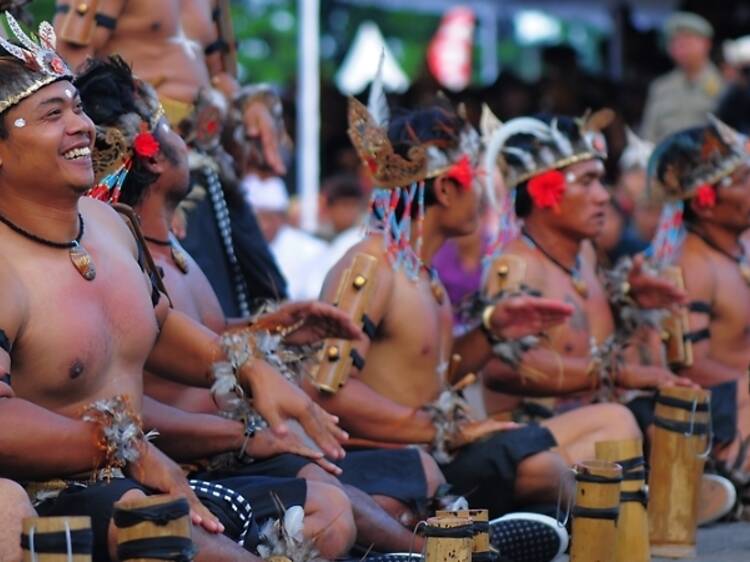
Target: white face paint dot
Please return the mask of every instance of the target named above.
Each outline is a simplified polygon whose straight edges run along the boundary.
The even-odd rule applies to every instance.
[[[67,97],[70,99],[74,98],[73,97],[73,91],[70,89],[65,89],[64,92],[66,97]]]
[[[26,126],[26,122],[25,119],[21,118],[19,118],[14,121],[14,126],[18,128],[22,128]]]

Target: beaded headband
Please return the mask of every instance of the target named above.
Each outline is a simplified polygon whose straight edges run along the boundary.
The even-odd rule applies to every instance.
[[[22,62],[29,72],[23,79],[18,81],[0,101],[0,113],[16,105],[42,88],[56,81],[64,79],[72,79],[73,74],[67,65],[56,51],[56,36],[52,25],[45,21],[40,24],[38,30],[39,44],[31,39],[22,29],[10,12],[6,12],[5,16],[11,34],[21,45],[16,45],[0,36],[0,46],[12,56]]]

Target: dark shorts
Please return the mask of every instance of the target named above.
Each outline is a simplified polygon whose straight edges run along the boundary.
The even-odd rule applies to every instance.
[[[553,448],[557,445],[555,438],[547,428],[532,424],[517,429],[494,433],[461,449],[454,460],[441,466],[447,480],[452,486],[452,492],[465,496],[472,507],[489,509],[490,519],[502,516],[515,508],[514,493],[517,467],[526,458]]]
[[[273,497],[279,498],[283,506],[303,505],[306,497],[306,485],[304,480],[266,477],[242,477],[206,480],[191,479],[190,484],[199,499],[225,526],[225,535],[251,550],[257,543],[257,528],[254,517],[259,516],[261,522],[271,516],[279,516]],[[56,498],[41,503],[36,508],[39,516],[91,516],[94,539],[93,560],[106,562],[110,561],[107,544],[108,529],[115,503],[129,490],[139,490],[150,496],[153,491],[129,479],[117,478],[108,483],[72,484]]]
[[[737,381],[731,381],[708,388],[711,392],[711,420],[714,445],[724,446],[729,444],[735,439],[737,428]],[[645,433],[646,429],[653,424],[654,419],[655,397],[639,397],[625,404],[633,414],[642,432]]]
[[[41,517],[56,516],[90,516],[94,540],[93,551],[93,560],[106,562],[110,560],[107,543],[108,530],[115,503],[127,492],[131,490],[139,490],[147,494],[154,493],[131,479],[114,479],[109,483],[95,483],[84,486],[74,484],[63,490],[57,498],[43,502],[36,507],[37,512]]]
[[[305,480],[294,478],[283,478],[271,476],[249,475],[243,469],[235,472],[207,473],[190,474],[191,484],[193,479],[219,484],[236,492],[246,499],[252,507],[253,518],[261,526],[268,518],[277,518],[284,513],[279,509],[286,509],[295,505],[304,506],[307,495],[307,488]]]
[[[399,449],[358,449],[348,450],[345,458],[335,463],[342,468],[343,472],[339,479],[342,484],[355,487],[369,495],[381,495],[391,497],[408,505],[419,505],[425,501],[427,489],[426,478],[417,449],[405,448]],[[281,454],[268,459],[254,462],[239,468],[228,471],[214,471],[210,473],[198,473],[197,478],[211,480],[240,476],[268,476],[288,478],[297,478],[300,470],[312,462],[306,458],[291,454]],[[258,520],[258,507],[253,503],[254,511]]]
[[[355,487],[370,495],[378,495],[390,497],[410,506],[423,505],[427,498],[427,483],[419,452],[412,448],[402,448],[398,449],[372,449],[347,451],[346,457],[337,463],[343,470],[340,480],[343,484]]]

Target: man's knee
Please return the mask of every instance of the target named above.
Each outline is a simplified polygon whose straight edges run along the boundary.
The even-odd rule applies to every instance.
[[[445,478],[437,463],[432,456],[420,449],[418,449],[421,464],[424,472],[426,483],[426,494],[429,499],[434,496],[440,486],[446,482]]]
[[[633,413],[626,407],[620,404],[614,403],[609,403],[605,404],[598,404],[590,407],[596,408],[596,412],[591,412],[595,419],[599,419],[602,425],[607,427],[611,431],[613,435],[612,439],[630,439],[641,438],[642,434]]]
[[[572,477],[571,472],[564,460],[559,454],[550,451],[546,451],[526,458],[518,464],[516,472],[516,495],[520,497],[530,496],[546,500],[555,499],[560,489],[567,490]]]
[[[0,479],[0,560],[6,560],[10,562],[14,562],[21,559],[20,538],[23,518],[34,517],[36,514],[23,488],[13,481]]]
[[[311,463],[301,468],[297,474],[297,478],[305,479],[309,482],[319,482],[333,486],[341,487],[341,484],[339,480],[329,472],[325,470],[317,464]]]
[[[0,505],[5,513],[11,513],[18,517],[30,517],[36,515],[34,510],[24,489],[18,484],[10,480],[0,479]]]
[[[313,534],[308,538],[314,538],[319,549],[323,548],[321,552],[329,556],[340,556],[349,550],[356,540],[356,528],[351,503],[346,493],[341,487],[315,482],[307,482],[307,500],[305,504],[305,511],[316,517],[317,521],[314,529],[308,530]]]

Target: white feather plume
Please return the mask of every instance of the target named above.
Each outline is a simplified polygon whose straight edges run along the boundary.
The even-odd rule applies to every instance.
[[[554,141],[561,153],[566,156],[572,156],[574,151],[570,141],[558,128],[558,119],[553,119],[549,128],[551,134]]]
[[[485,148],[484,161],[484,165],[487,181],[487,191],[493,208],[497,210],[497,201],[495,196],[494,175],[498,157],[504,149],[505,142],[510,138],[518,134],[527,134],[532,135],[542,140],[547,140],[551,138],[549,126],[540,120],[529,117],[520,117],[509,121],[495,130]]]
[[[367,108],[370,114],[378,126],[383,127],[387,127],[390,117],[390,113],[384,88],[383,81],[383,69],[385,58],[385,49],[381,53],[376,74],[371,85],[368,100]]]

